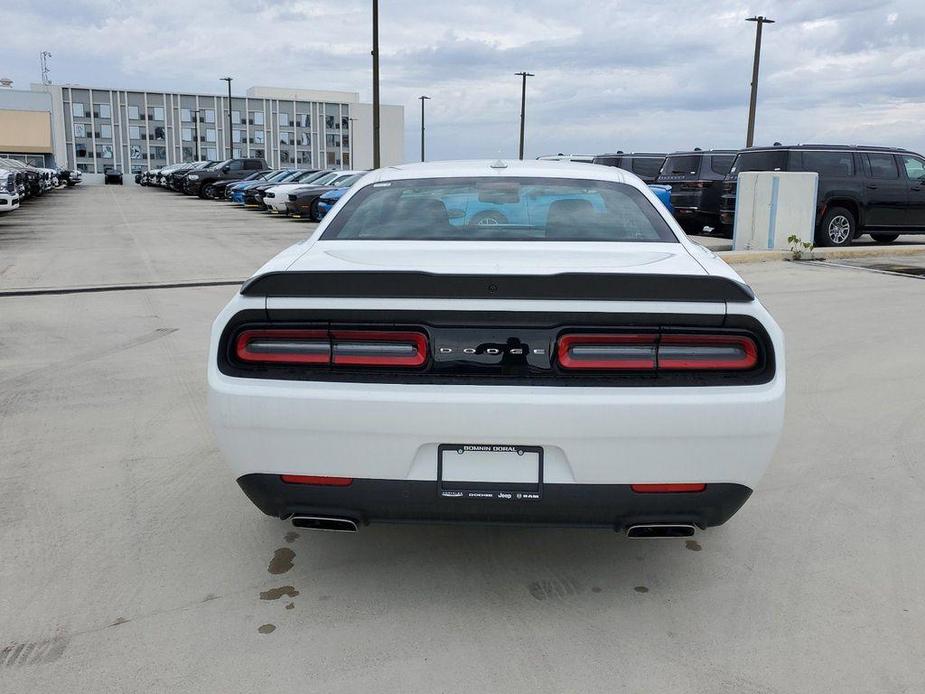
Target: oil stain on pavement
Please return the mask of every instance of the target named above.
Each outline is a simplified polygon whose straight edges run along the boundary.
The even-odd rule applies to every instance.
[[[273,557],[268,566],[268,573],[276,575],[285,573],[293,568],[293,559],[295,555],[294,551],[287,547],[283,547],[276,550]]]

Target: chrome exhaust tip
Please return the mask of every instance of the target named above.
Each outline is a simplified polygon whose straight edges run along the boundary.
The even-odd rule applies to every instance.
[[[627,537],[635,539],[677,538],[692,537],[695,533],[695,526],[691,524],[640,524],[629,526],[626,530]]]
[[[294,515],[291,519],[292,525],[299,528],[325,531],[336,532],[355,532],[359,529],[356,521],[350,518],[321,516],[299,515]]]

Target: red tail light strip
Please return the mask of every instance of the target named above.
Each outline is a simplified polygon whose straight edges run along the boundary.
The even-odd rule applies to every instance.
[[[418,367],[427,362],[428,350],[427,337],[422,333],[411,331],[375,331],[357,330],[343,331],[280,329],[243,330],[235,340],[235,355],[239,360],[252,363],[265,363],[306,365]]]
[[[682,493],[701,492],[705,490],[707,484],[701,483],[669,483],[665,484],[632,484],[631,487],[634,492],[641,493]]]
[[[758,365],[758,349],[754,338],[740,335],[654,334],[567,334],[559,338],[557,349],[558,365],[567,370],[590,369],[602,370],[693,371],[750,370]]]
[[[343,487],[350,486],[354,478],[306,475],[281,475],[282,482],[292,484],[296,484],[320,486],[328,486]]]

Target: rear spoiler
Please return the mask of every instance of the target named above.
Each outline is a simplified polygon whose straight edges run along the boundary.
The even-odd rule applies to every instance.
[[[711,302],[749,303],[755,299],[754,292],[744,283],[726,277],[683,275],[594,273],[566,273],[550,275],[471,275],[397,271],[286,271],[271,272],[250,278],[242,286],[240,292],[243,296],[339,298],[494,299],[509,299]]]

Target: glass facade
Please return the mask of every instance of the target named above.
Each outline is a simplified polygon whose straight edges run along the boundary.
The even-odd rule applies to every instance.
[[[68,165],[88,173],[103,173],[106,167],[117,167],[125,171],[154,168],[184,161],[246,157],[265,158],[271,167],[287,166],[345,168],[351,163],[351,116],[349,103],[316,102],[259,97],[232,97],[213,95],[98,89],[61,85]],[[229,133],[229,112],[233,124]]]

